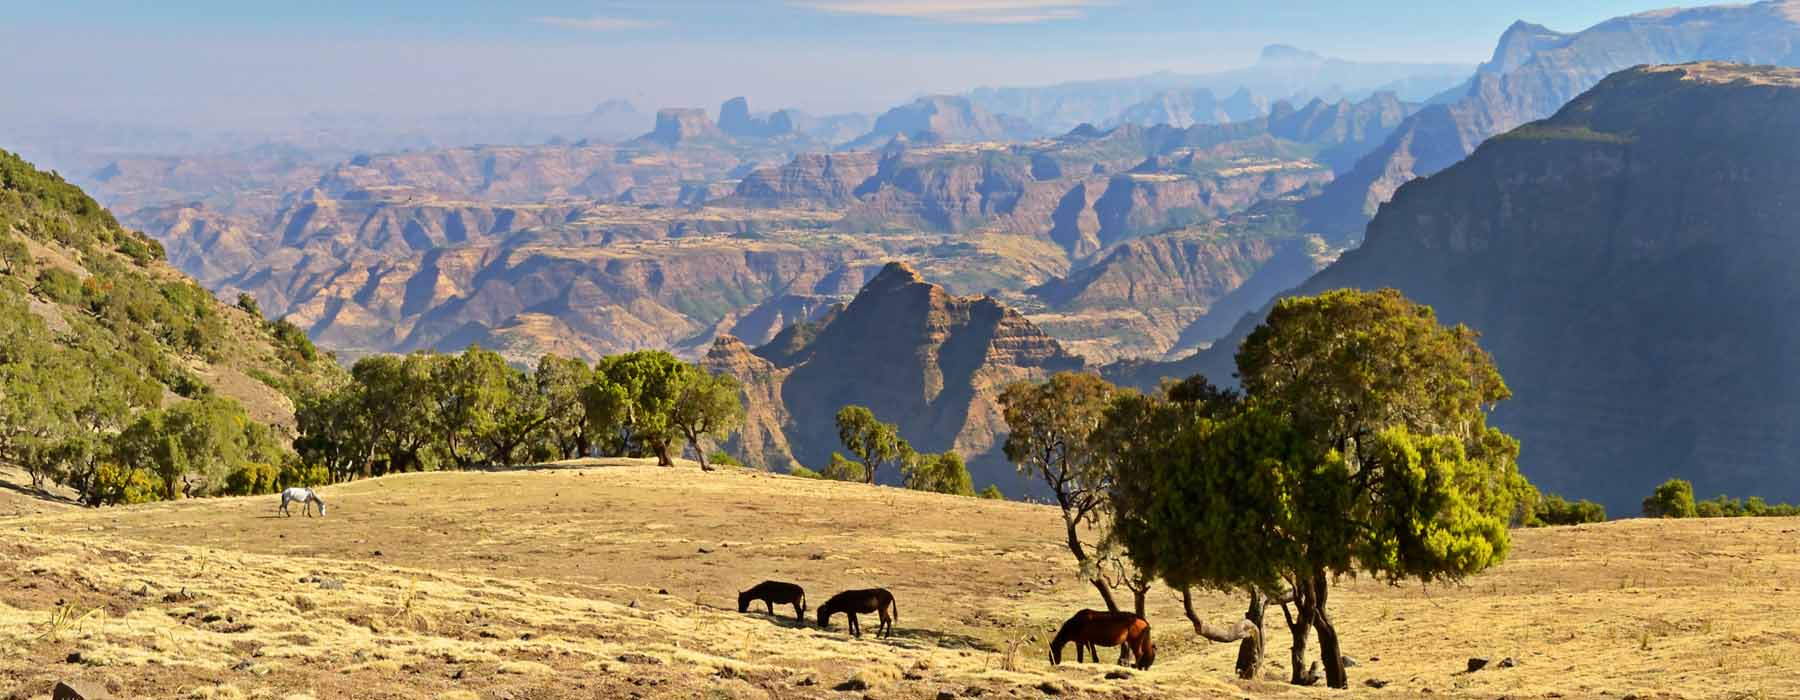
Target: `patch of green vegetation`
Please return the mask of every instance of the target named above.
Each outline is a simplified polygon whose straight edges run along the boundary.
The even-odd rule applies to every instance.
[[[1631,135],[1596,131],[1586,126],[1559,126],[1538,122],[1525,125],[1499,136],[1496,140],[1519,141],[1569,141],[1611,144],[1628,144],[1636,140]]]

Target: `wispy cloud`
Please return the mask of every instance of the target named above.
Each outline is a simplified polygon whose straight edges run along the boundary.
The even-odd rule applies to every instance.
[[[1111,0],[789,0],[791,5],[838,14],[854,14],[909,18],[956,24],[1027,24],[1084,18],[1087,8],[1111,4]]]
[[[629,18],[596,16],[592,17],[572,17],[539,16],[528,18],[531,23],[567,29],[594,31],[617,31],[645,29],[661,26],[662,22]]]

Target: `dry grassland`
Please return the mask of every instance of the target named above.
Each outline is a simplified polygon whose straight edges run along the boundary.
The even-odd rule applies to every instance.
[[[1510,562],[1459,587],[1388,587],[1368,580],[1346,581],[1333,603],[1347,653],[1357,659],[1349,692],[1285,685],[1287,635],[1276,610],[1268,638],[1271,680],[1239,682],[1230,675],[1236,647],[1196,641],[1168,593],[1153,594],[1151,616],[1160,651],[1155,669],[1120,672],[1111,664],[1047,665],[1044,640],[1073,609],[1098,605],[1057,539],[1061,523],[1054,509],[731,471],[593,464],[536,471],[404,475],[325,488],[331,517],[275,519],[275,497],[200,500],[101,510],[18,506],[16,493],[0,491],[0,623],[0,697],[45,697],[55,679],[86,679],[109,686],[119,698],[835,698],[1042,697],[1185,698],[1239,697],[1780,698],[1800,696],[1800,521],[1786,519],[1668,522],[1630,521],[1517,533]],[[882,585],[896,592],[900,614],[895,638],[850,640],[840,617],[830,631],[794,626],[790,612],[738,614],[734,593],[766,577],[800,582],[815,607],[838,589]],[[1201,605],[1219,622],[1242,612],[1237,596],[1208,595]],[[1517,667],[1462,672],[1470,656],[1517,659]]]

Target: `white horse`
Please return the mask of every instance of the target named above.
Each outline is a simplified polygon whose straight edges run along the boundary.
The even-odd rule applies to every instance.
[[[288,509],[290,502],[297,501],[303,504],[303,511],[307,517],[311,517],[311,506],[316,503],[320,517],[326,516],[326,504],[311,488],[294,487],[284,490],[281,494],[281,502],[278,512],[284,516],[292,516]]]

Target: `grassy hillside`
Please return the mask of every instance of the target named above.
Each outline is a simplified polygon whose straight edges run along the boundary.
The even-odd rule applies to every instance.
[[[134,389],[162,403],[211,393],[240,402],[253,418],[275,424],[291,424],[293,409],[291,395],[304,387],[337,380],[342,371],[291,326],[270,323],[248,310],[220,303],[192,280],[166,263],[161,244],[123,227],[98,203],[54,173],[41,172],[12,153],[0,151],[0,310],[11,323],[38,326],[54,341],[53,351],[119,380],[142,384]]]
[[[592,466],[544,471],[408,474],[325,488],[330,518],[273,519],[274,497],[211,499],[0,518],[0,686],[34,698],[59,678],[91,678],[131,697],[372,698],[802,698],[1043,697],[1046,682],[1065,697],[1503,697],[1776,698],[1800,693],[1792,668],[1800,650],[1791,583],[1800,572],[1795,519],[1638,521],[1517,532],[1510,562],[1459,587],[1393,588],[1367,580],[1347,582],[1333,598],[1355,689],[1295,688],[1284,683],[1287,637],[1278,615],[1270,622],[1268,680],[1244,683],[1231,678],[1235,647],[1196,641],[1168,592],[1152,593],[1150,616],[1160,649],[1155,667],[1145,673],[1092,664],[1047,666],[1044,642],[1072,610],[1097,604],[1059,543],[1061,522],[1053,508],[731,471]],[[735,610],[733,593],[767,577],[805,584],[814,608],[838,588],[884,585],[896,593],[900,610],[895,638],[848,640],[840,617],[830,632]],[[1237,596],[1207,595],[1197,607],[1217,622],[1242,612]],[[1516,659],[1517,667],[1464,672],[1473,656]],[[870,683],[868,691],[834,691],[852,678]],[[343,583],[341,590],[310,581],[317,575]]]

